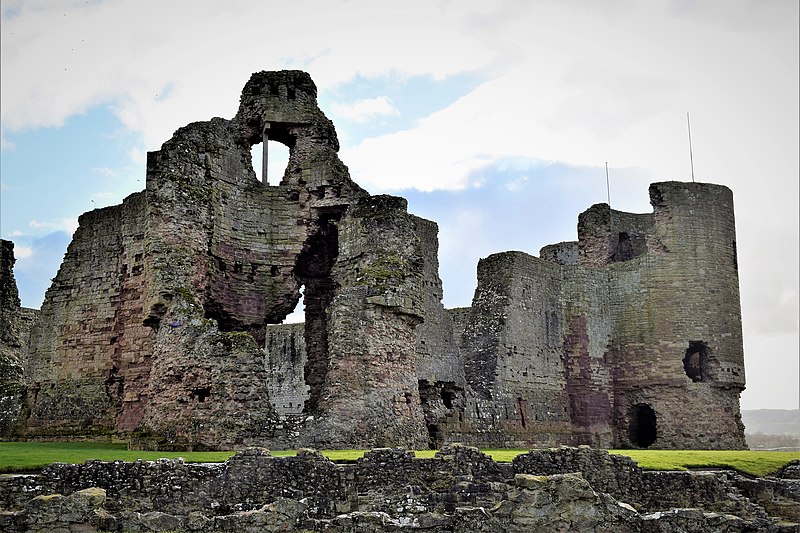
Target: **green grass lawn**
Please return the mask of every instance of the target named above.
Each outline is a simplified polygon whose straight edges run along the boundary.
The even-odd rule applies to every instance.
[[[134,461],[138,459],[150,460],[182,457],[188,462],[221,462],[232,456],[235,452],[193,452],[129,451],[124,443],[117,444],[82,442],[0,442],[0,472],[15,472],[37,470],[52,462],[80,463],[90,459]],[[630,456],[644,469],[665,470],[683,470],[689,468],[712,467],[729,467],[760,477],[774,471],[792,460],[800,459],[800,453],[791,452],[743,451],[648,450],[611,450],[611,453]],[[363,455],[364,450],[323,450],[324,455],[334,461],[354,461]],[[482,450],[497,462],[508,462],[527,450]],[[423,450],[415,452],[417,457],[433,457],[435,450]],[[274,456],[294,455],[295,451],[271,451]]]

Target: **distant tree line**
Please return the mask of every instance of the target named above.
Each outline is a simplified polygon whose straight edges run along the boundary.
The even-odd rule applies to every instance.
[[[800,437],[791,435],[782,435],[766,434],[759,432],[751,434],[745,434],[746,441],[748,446],[751,450],[772,450],[795,451],[800,451]]]

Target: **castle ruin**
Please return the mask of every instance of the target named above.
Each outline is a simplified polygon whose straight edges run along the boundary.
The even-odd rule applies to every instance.
[[[13,369],[2,376],[0,429],[6,437],[23,438],[117,435],[142,448],[227,449],[257,445],[276,449],[396,446],[419,449],[459,442],[477,446],[528,448],[562,444],[613,447],[739,449],[745,446],[738,399],[745,383],[732,192],[723,185],[664,182],[649,186],[653,213],[631,215],[598,203],[578,217],[578,241],[545,246],[537,257],[521,252],[499,253],[479,261],[477,286],[471,308],[444,310],[438,268],[437,224],[408,213],[404,198],[372,195],[353,182],[339,157],[335,128],[317,106],[315,84],[304,71],[256,72],[245,85],[236,117],[188,124],[147,158],[146,190],[128,196],[122,204],[85,213],[36,318],[20,307],[11,270],[11,244],[2,246],[3,364]],[[256,179],[250,149],[269,138],[289,147],[289,161],[281,182],[274,185]],[[305,324],[280,324],[301,298],[305,301]]]

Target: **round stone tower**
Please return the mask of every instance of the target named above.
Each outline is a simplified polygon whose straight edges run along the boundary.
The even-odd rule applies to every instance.
[[[631,215],[608,210],[607,245],[591,248],[605,253],[609,271],[612,324],[611,358],[614,394],[615,440],[618,446],[669,448],[735,449],[746,447],[739,409],[739,396],[745,385],[735,229],[732,191],[724,186],[701,183],[663,182],[650,185],[650,197],[654,210],[651,221],[637,216],[635,227],[628,228]],[[599,258],[580,257],[584,261]]]

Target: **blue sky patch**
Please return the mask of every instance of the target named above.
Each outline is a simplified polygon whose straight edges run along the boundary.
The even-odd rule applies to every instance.
[[[437,80],[432,76],[406,76],[395,73],[373,78],[358,76],[347,82],[321,92],[318,97],[319,104],[326,114],[334,120],[340,137],[347,140],[349,145],[355,145],[368,138],[413,128],[419,120],[428,116],[434,112],[445,108],[480,85],[485,80],[479,73],[464,73]],[[373,99],[385,97],[397,111],[397,114],[376,115],[371,121],[358,122],[336,113],[337,105],[343,106],[352,105],[360,101]]]

